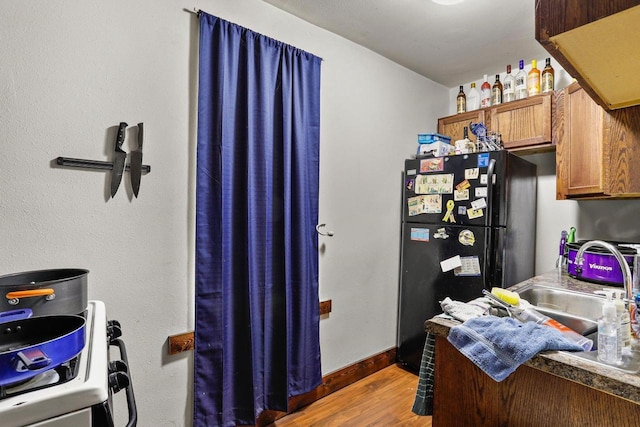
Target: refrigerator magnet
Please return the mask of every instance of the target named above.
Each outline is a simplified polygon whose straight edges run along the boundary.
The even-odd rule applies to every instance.
[[[467,215],[469,219],[471,219],[478,218],[483,216],[483,210],[481,209],[474,209],[470,208],[472,209],[467,209]]]
[[[453,270],[462,266],[461,257],[458,255],[455,256],[450,258],[442,261],[440,263],[442,271],[443,272],[447,272]]]
[[[469,189],[465,189],[463,190],[455,190],[454,193],[454,201],[458,201],[469,200]]]
[[[471,206],[474,210],[486,208],[487,207],[486,200],[485,198],[480,198],[471,202]]]
[[[455,276],[481,276],[481,273],[479,259],[477,256],[472,256],[468,257],[461,257],[460,261],[461,265],[454,269]]]
[[[453,200],[449,200],[446,204],[447,210],[444,217],[443,216],[442,222],[449,222],[454,223],[456,222],[453,214],[453,210],[455,206],[455,204]]]
[[[487,174],[481,174],[480,177],[480,184],[483,185],[487,185],[488,181],[488,177]],[[492,184],[495,184],[496,182],[496,174],[492,175]]]
[[[467,210],[466,206],[459,206],[458,209],[458,214],[463,216],[467,214]]]
[[[410,238],[412,241],[416,241],[429,242],[429,229],[427,228],[411,228]]]
[[[469,169],[465,169],[465,179],[469,180],[470,179],[477,179],[479,176],[479,168],[473,168]]]
[[[457,184],[455,188],[458,190],[462,190],[467,189],[471,186],[468,180],[466,179],[464,180],[458,184]]]
[[[473,232],[471,230],[465,229],[460,232],[458,236],[458,241],[462,244],[466,246],[473,246],[475,243],[475,236]]]
[[[435,174],[433,175],[417,175],[415,179],[415,190],[416,194],[453,194],[453,184],[454,174]]]
[[[489,153],[482,153],[478,155],[478,166],[479,168],[484,167],[488,167],[489,163]]]
[[[475,190],[475,197],[478,198],[486,198],[487,196],[487,187],[476,187]]]
[[[429,172],[444,171],[444,158],[434,158],[432,159],[424,159],[420,161],[420,173]]]
[[[433,237],[437,239],[448,239],[449,235],[446,233],[446,229],[443,227],[437,229],[436,233],[434,233]]]
[[[414,186],[416,195],[417,194],[429,194],[429,176],[425,175],[417,175],[415,178]]]
[[[407,191],[413,191],[414,189],[414,179],[407,179],[405,184]]]
[[[409,198],[407,201],[408,205],[408,216],[414,216],[425,213],[435,213],[439,214],[442,210],[442,196],[439,194],[434,194],[430,195],[423,195]]]

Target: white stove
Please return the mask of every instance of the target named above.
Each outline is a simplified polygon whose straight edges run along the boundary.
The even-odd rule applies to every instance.
[[[63,373],[63,377],[54,370],[47,371],[18,386],[6,388],[0,396],[0,424],[4,427],[20,427],[29,426],[48,427],[113,426],[113,419],[111,407],[111,393],[126,389],[130,418],[128,426],[136,426],[137,418],[132,386],[127,371],[126,353],[123,342],[119,338],[119,323],[107,321],[105,305],[102,301],[89,301],[86,314],[85,337],[85,346],[78,357],[68,363],[64,372],[72,371],[71,375]],[[109,349],[111,345],[119,347],[122,361],[109,363]]]

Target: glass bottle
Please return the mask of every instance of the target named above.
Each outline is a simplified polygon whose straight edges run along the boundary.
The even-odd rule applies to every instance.
[[[500,75],[496,73],[496,78],[495,82],[492,87],[492,93],[491,104],[493,105],[497,105],[502,104],[503,100],[503,86],[501,82],[500,81]]]
[[[467,111],[471,111],[476,110],[480,108],[480,93],[476,87],[475,81],[473,82],[469,91],[467,98]]]
[[[459,88],[459,93],[458,93],[456,102],[457,106],[457,113],[462,113],[466,112],[466,96],[463,89],[463,88],[462,84]]]
[[[531,69],[528,74],[527,79],[528,96],[532,96],[540,94],[540,71],[537,67],[537,60],[531,60]]]
[[[481,108],[490,107],[491,105],[491,86],[489,82],[488,83],[488,79],[487,75],[484,75],[483,82],[481,86],[481,92],[480,90],[481,96]]]
[[[519,61],[519,70],[515,76],[515,100],[523,99],[527,98],[527,75],[524,69],[524,62],[521,58]]]
[[[476,147],[474,143],[469,139],[468,130],[468,129],[465,125],[465,127],[463,127],[463,139],[465,142],[464,152],[467,153],[472,153],[476,151]]]
[[[507,73],[504,80],[503,91],[503,102],[510,102],[515,100],[515,81],[514,77],[511,73],[511,67],[510,63],[507,67]]]
[[[554,70],[551,65],[550,58],[546,58],[545,65],[544,69],[542,70],[541,81],[541,89],[542,93],[545,93],[554,91]]]

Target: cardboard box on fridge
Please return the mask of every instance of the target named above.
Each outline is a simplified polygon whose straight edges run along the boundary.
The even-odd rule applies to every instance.
[[[455,151],[455,147],[449,144],[442,141],[438,141],[428,144],[418,144],[418,148],[417,155],[423,155],[432,154],[436,157],[441,157],[446,156]]]

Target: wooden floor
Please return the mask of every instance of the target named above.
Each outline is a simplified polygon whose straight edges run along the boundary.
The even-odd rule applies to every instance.
[[[394,364],[342,389],[274,422],[270,427],[312,427],[316,426],[329,427],[347,426],[352,427],[385,426],[422,426],[431,427],[431,416],[417,416],[411,411],[419,378]]]

